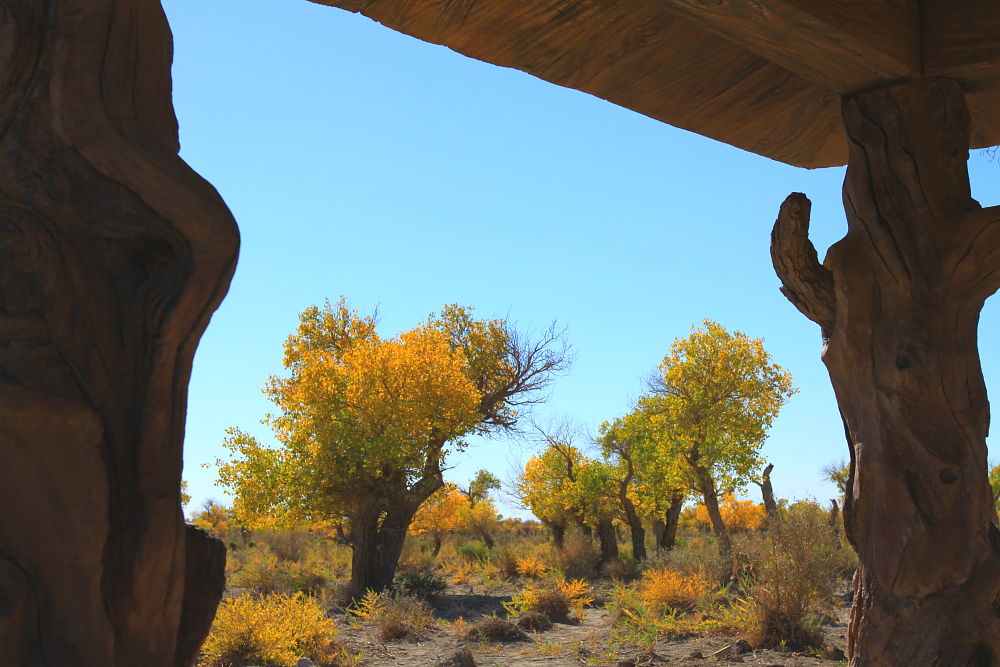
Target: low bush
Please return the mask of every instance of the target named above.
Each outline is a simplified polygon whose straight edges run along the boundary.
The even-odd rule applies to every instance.
[[[667,607],[678,612],[690,612],[711,601],[713,587],[701,572],[686,574],[667,569],[656,569],[645,572],[639,586],[640,594],[645,605],[652,609],[657,610]]]
[[[516,625],[524,631],[538,632],[548,630],[553,627],[553,621],[544,613],[537,611],[529,611],[520,615],[516,620]]]
[[[338,665],[343,654],[334,639],[338,631],[334,621],[326,617],[324,611],[314,599],[297,594],[291,596],[274,594],[257,597],[248,595],[224,600],[218,609],[211,631],[202,648],[199,665],[203,667],[230,667],[234,665],[260,664],[271,666],[293,665],[301,657],[306,656],[322,667]]]
[[[289,594],[300,592],[316,596],[325,590],[334,577],[328,564],[315,559],[304,559],[297,561],[282,560],[264,547],[258,546],[244,552],[242,564],[231,572],[228,583],[232,586],[247,589],[258,594],[278,593]]]
[[[424,601],[414,597],[386,592],[380,594],[370,590],[349,610],[356,616],[373,622],[377,630],[378,637],[383,641],[391,641],[420,635],[433,623],[433,617],[430,610]]]
[[[594,600],[588,595],[588,585],[582,580],[577,579],[571,581],[553,580],[541,585],[530,585],[514,596],[510,602],[505,602],[504,607],[512,617],[529,612],[537,612],[543,614],[553,621],[567,621],[582,615],[583,607]]]
[[[490,550],[483,542],[468,542],[461,545],[457,548],[457,555],[468,563],[484,563],[490,561]]]
[[[409,572],[403,572],[396,575],[393,585],[394,590],[401,594],[422,598],[426,598],[444,591],[447,587],[447,582],[433,570],[425,569]]]
[[[819,628],[824,613],[829,607],[844,557],[837,553],[840,548],[836,535],[829,525],[824,512],[790,512],[769,522],[768,528],[757,539],[743,546],[750,563],[750,573],[744,583],[747,626],[751,642],[758,646],[816,647],[821,645],[822,637]]]
[[[524,577],[537,579],[543,577],[548,570],[548,566],[536,555],[530,554],[515,560],[515,566],[516,574]]]
[[[593,543],[583,535],[577,534],[572,534],[565,540],[563,549],[557,552],[556,559],[557,569],[568,579],[583,579],[592,578],[597,575],[601,558]]]
[[[527,641],[528,637],[519,627],[509,620],[500,618],[495,615],[489,615],[483,617],[471,625],[466,632],[469,638],[483,641],[498,642]]]

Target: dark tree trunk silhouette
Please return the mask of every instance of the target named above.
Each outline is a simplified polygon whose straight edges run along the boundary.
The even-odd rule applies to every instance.
[[[548,521],[542,523],[549,529],[552,539],[554,547],[560,551],[564,548],[565,540],[565,534],[567,526],[565,521]]]
[[[762,472],[762,479],[759,484],[761,491],[763,502],[767,519],[770,519],[776,515],[778,507],[776,502],[772,485],[770,475],[774,468],[774,464],[768,464]]]
[[[664,520],[654,522],[654,530],[658,549],[667,550],[672,549],[675,544],[680,515],[685,498],[684,493],[675,491],[671,497],[671,503],[666,513]]]
[[[850,445],[851,465],[844,510],[846,535],[860,556],[848,646],[852,665],[988,665],[1000,662],[1000,544],[987,476],[985,439],[990,415],[977,347],[977,327],[982,304],[1000,285],[1000,209],[983,209],[971,198],[967,170],[970,120],[960,86],[951,80],[926,79],[863,92],[844,100],[843,116],[851,147],[843,195],[849,224],[847,236],[832,247],[821,266],[807,237],[809,202],[802,194],[791,194],[783,205],[772,236],[772,255],[790,301],[823,328],[824,360],[835,389]]]
[[[619,559],[619,553],[617,535],[613,522],[610,518],[600,518],[597,523],[597,531],[600,548],[600,562],[602,565],[615,560]]]
[[[352,562],[350,589],[351,596],[359,597],[369,590],[380,592],[391,587],[410,523],[420,503],[415,501],[392,503],[388,511],[384,510],[380,503],[367,503],[358,509],[351,526]]]
[[[214,538],[186,529],[180,505],[180,481],[188,380],[197,342],[228,286],[235,265],[238,239],[235,223],[216,191],[179,159],[177,127],[171,104],[171,37],[160,3],[135,0],[5,0],[0,7],[0,263],[0,470],[0,664],[43,665],[186,667],[211,622],[223,582],[224,548]]]

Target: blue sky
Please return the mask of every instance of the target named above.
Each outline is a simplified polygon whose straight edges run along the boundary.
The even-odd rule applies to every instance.
[[[523,328],[539,330],[554,320],[567,328],[576,359],[571,371],[554,384],[550,400],[536,412],[540,421],[568,418],[588,431],[626,411],[672,342],[706,317],[761,338],[776,361],[791,371],[800,390],[782,411],[762,451],[775,465],[773,480],[779,497],[830,499],[836,491],[820,477],[821,466],[848,456],[840,420],[820,353],[819,330],[781,296],[768,253],[770,229],[782,199],[791,191],[805,192],[813,201],[812,237],[821,255],[846,229],[840,198],[843,169],[804,170],[784,165],[650,119],[605,101],[401,35],[358,15],[305,2],[250,0],[163,0],[175,39],[174,100],[180,125],[183,158],[218,188],[240,224],[243,242],[237,273],[197,352],[191,386],[185,450],[185,474],[197,507],[205,498],[225,499],[208,464],[225,453],[220,446],[227,425],[268,436],[258,422],[270,406],[260,391],[268,375],[281,372],[281,346],[304,307],[343,295],[361,312],[379,308],[384,335],[410,328],[447,302],[473,306],[481,316],[508,316]],[[497,438],[480,442],[449,460],[448,478],[463,483],[483,466],[506,478],[533,453],[531,443]],[[978,151],[970,160],[974,196],[984,205],[1000,204],[1000,166]],[[991,300],[984,313],[979,335],[987,384],[993,389],[1000,374],[1000,353],[990,347],[1000,326],[1000,308]]]

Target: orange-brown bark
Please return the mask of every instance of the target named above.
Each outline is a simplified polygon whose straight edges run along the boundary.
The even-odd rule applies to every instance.
[[[176,666],[189,664],[217,605],[224,559],[220,544],[185,528],[178,500],[187,384],[196,343],[229,284],[239,242],[234,222],[215,190],[179,160],[177,130],[170,99],[171,37],[159,3],[136,0],[9,0],[0,5],[0,345],[0,626],[0,665]]]
[[[1000,660],[1000,536],[995,528],[985,460],[989,410],[977,349],[977,324],[984,300],[1000,286],[1000,223],[996,214],[983,211],[970,195],[967,171],[969,120],[961,88],[948,80],[923,80],[870,91],[844,100],[844,117],[851,155],[844,188],[848,235],[830,249],[823,266],[810,259],[802,216],[791,215],[804,198],[793,194],[776,223],[774,252],[784,261],[775,261],[791,301],[824,328],[824,360],[833,382],[851,446],[851,476],[844,506],[846,532],[860,557],[849,638],[851,665],[991,665]]]

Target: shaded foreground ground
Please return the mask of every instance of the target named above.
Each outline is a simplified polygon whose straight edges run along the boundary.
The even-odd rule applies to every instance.
[[[530,665],[609,665],[620,667],[667,664],[686,665],[707,665],[723,663],[793,667],[843,664],[849,606],[843,599],[823,627],[826,650],[823,656],[784,649],[741,652],[737,646],[727,655],[713,655],[739,642],[740,636],[714,635],[679,637],[657,641],[651,651],[614,635],[611,615],[603,607],[601,597],[586,609],[579,623],[556,623],[550,630],[529,634],[528,640],[503,643],[471,640],[463,636],[468,627],[459,617],[470,623],[493,612],[502,615],[502,602],[510,598],[493,591],[483,595],[472,592],[469,586],[449,587],[447,594],[436,597],[433,606],[439,622],[416,637],[393,641],[381,641],[375,628],[369,623],[352,620],[341,611],[335,612],[341,628],[340,639],[350,651],[364,656],[362,664],[374,666],[397,666],[408,667],[461,664],[448,661],[462,647],[467,648],[478,666],[520,667]]]

